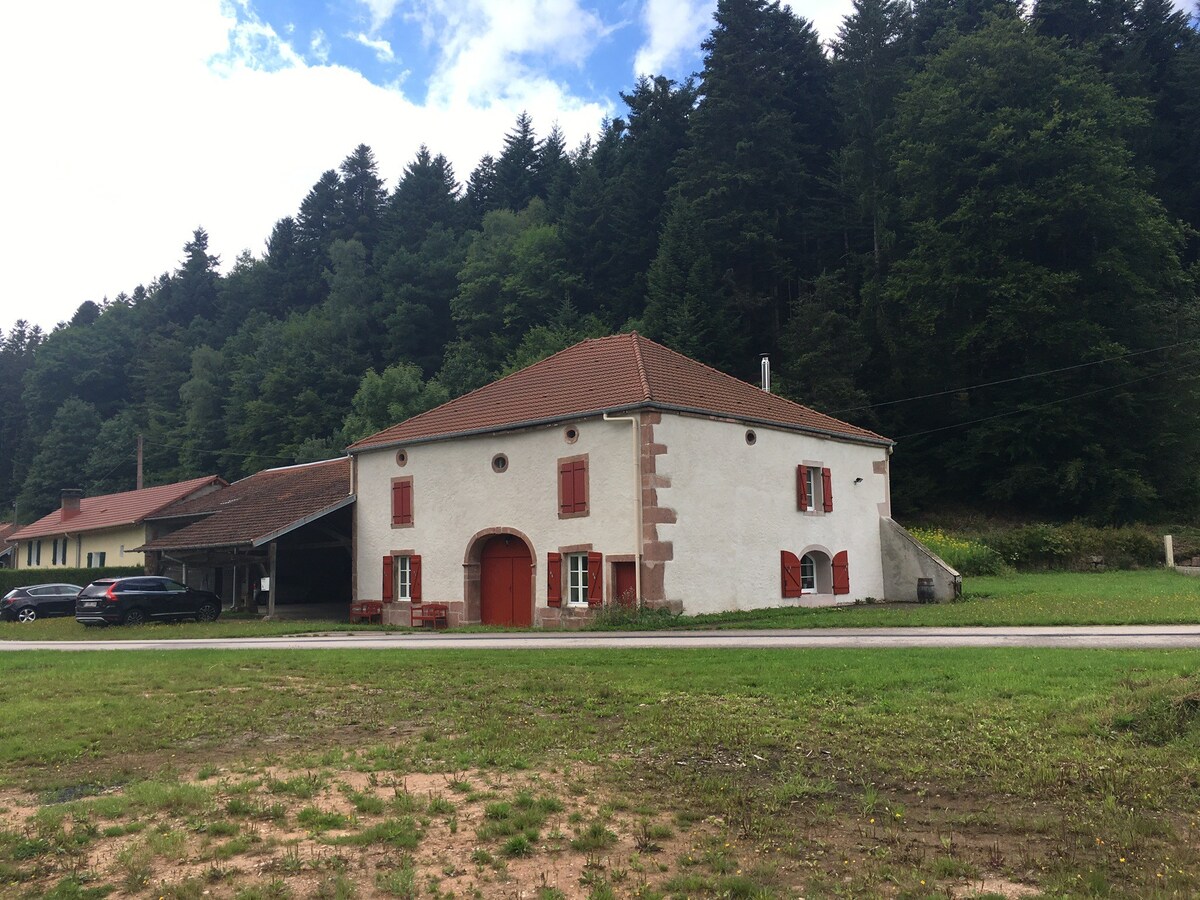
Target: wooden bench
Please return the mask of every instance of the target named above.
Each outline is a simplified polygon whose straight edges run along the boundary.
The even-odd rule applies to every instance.
[[[428,624],[435,628],[448,628],[448,605],[444,603],[420,603],[411,605],[411,627],[423,627]]]
[[[382,623],[382,602],[373,600],[353,602],[350,609],[350,623]]]

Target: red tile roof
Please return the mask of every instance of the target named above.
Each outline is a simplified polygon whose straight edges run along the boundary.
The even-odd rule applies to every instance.
[[[350,462],[347,456],[338,459],[261,471],[211,494],[171,506],[155,517],[156,522],[187,516],[204,516],[201,520],[149,542],[139,549],[165,551],[240,546],[256,546],[350,502]]]
[[[211,485],[224,485],[224,481],[214,474],[187,481],[119,493],[81,498],[79,512],[64,519],[61,508],[10,535],[8,540],[13,541],[103,529],[137,524],[167,506]]]
[[[752,423],[772,425],[864,442],[890,444],[889,439],[815,411],[718,371],[634,333],[586,340],[504,378],[352,444],[351,452],[466,434],[509,429],[620,410],[646,408],[718,415]]]
[[[0,522],[0,543],[7,541],[12,533],[18,530],[18,526],[14,523],[8,522]]]

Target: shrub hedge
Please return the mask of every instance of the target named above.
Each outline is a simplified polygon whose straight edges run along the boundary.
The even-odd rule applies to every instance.
[[[144,574],[144,568],[140,566],[125,567],[80,568],[0,569],[0,595],[16,587],[49,583],[66,583],[84,586],[99,578],[108,577],[118,577]]]
[[[984,535],[984,542],[998,552],[1008,563],[1021,570],[1058,569],[1081,571],[1097,569],[1128,569],[1154,566],[1163,562],[1161,538],[1144,529],[1133,527],[1096,527],[1077,522],[1060,525],[1032,524],[998,531]]]

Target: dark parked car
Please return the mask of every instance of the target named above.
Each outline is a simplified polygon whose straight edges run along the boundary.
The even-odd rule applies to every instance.
[[[0,599],[0,617],[7,621],[32,622],[39,618],[73,615],[75,608],[75,597],[83,589],[73,584],[42,584],[14,588]]]
[[[215,621],[221,612],[221,601],[218,596],[208,591],[194,589],[164,577],[134,576],[133,577],[100,579],[91,583],[78,594],[75,605],[75,618],[85,625],[141,624],[146,622],[179,619],[194,619],[198,621]]]

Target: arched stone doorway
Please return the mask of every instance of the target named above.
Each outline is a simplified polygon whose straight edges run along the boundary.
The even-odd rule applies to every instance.
[[[522,534],[496,529],[475,536],[469,546],[465,562],[467,611],[469,619],[495,625],[531,626],[533,622],[533,555],[529,544]]]

